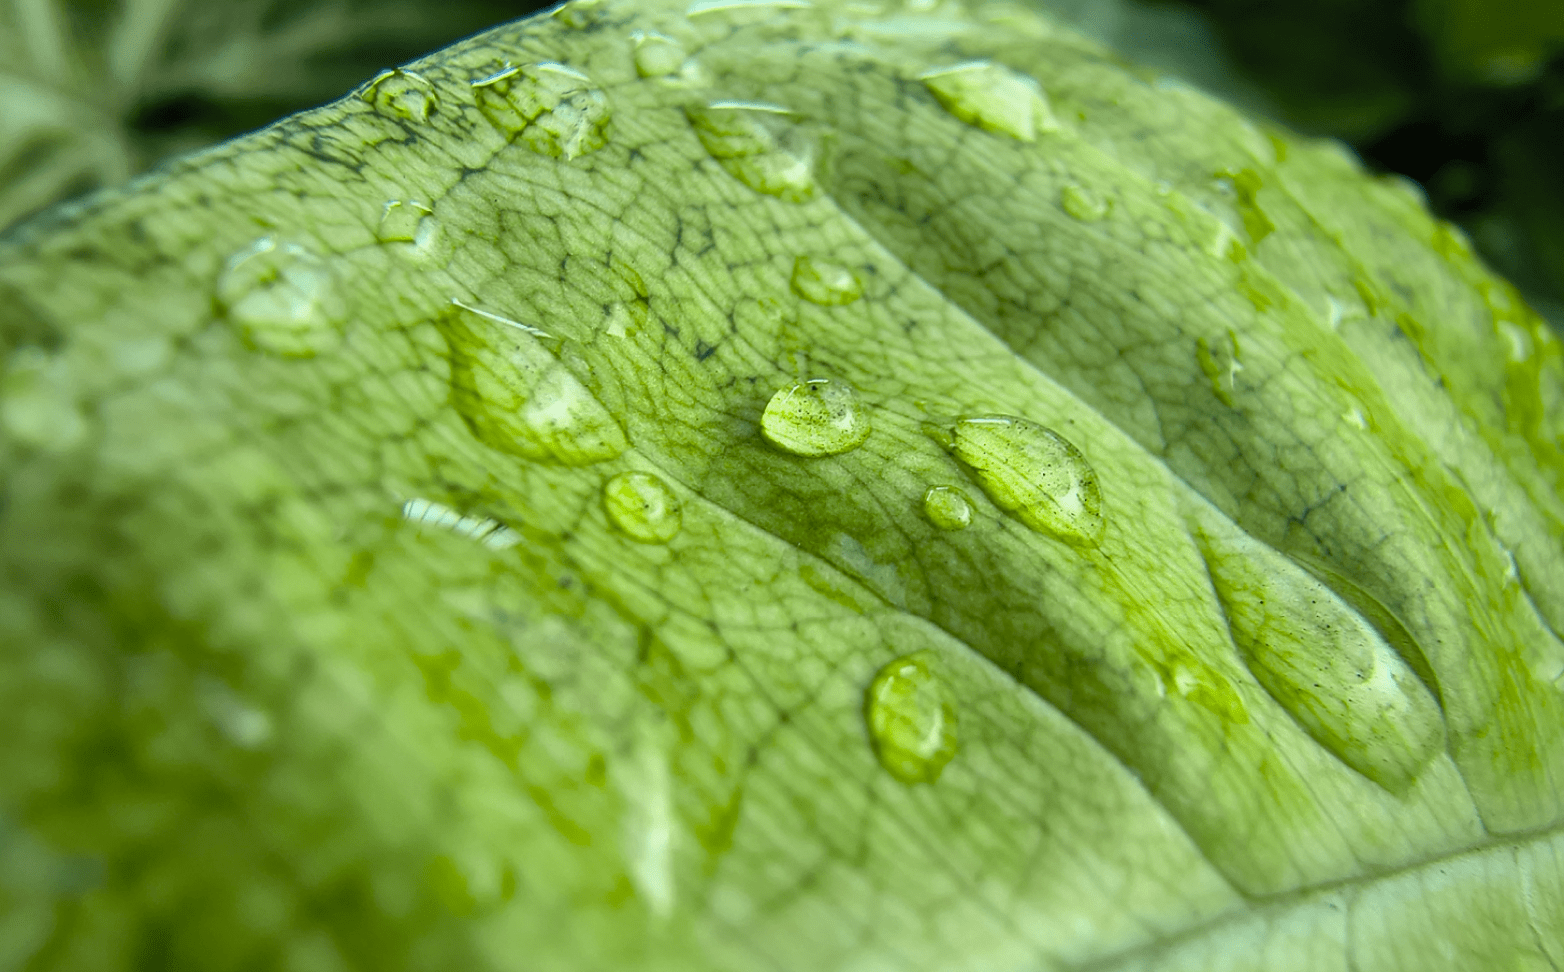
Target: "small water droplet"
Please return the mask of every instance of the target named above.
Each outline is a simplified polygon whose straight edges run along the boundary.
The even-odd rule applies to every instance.
[[[679,73],[688,58],[687,50],[674,39],[656,32],[637,30],[631,36],[634,63],[637,73],[641,78],[664,77]]]
[[[828,379],[813,379],[805,382],[795,382],[774,394],[768,403],[761,418],[761,429],[766,438],[779,448],[797,455],[814,457],[844,453],[862,444],[871,433],[871,423],[854,390],[844,382]]]
[[[382,72],[360,89],[358,96],[379,110],[410,121],[425,122],[439,109],[439,99],[432,84],[421,75],[411,71],[396,69]]]
[[[970,502],[965,493],[957,487],[946,485],[937,485],[929,488],[924,495],[924,512],[930,522],[941,529],[955,531],[964,529],[970,525],[973,514]]]
[[[1079,449],[1051,429],[1016,416],[988,415],[960,419],[956,424],[951,448],[958,459],[972,469],[981,487],[998,508],[1014,513],[1027,527],[1076,545],[1094,546],[1100,541],[1105,525],[1097,475]]]
[[[541,344],[538,329],[507,322],[498,316],[469,310],[458,304],[459,311],[444,316],[438,322],[450,348],[452,402],[477,437],[491,447],[526,458],[582,466],[618,457],[629,446],[621,428],[603,405],[563,363],[553,357]]]
[[[800,255],[795,260],[790,285],[795,294],[816,304],[827,306],[843,306],[857,301],[862,296],[862,283],[855,273],[845,266],[825,261],[818,261],[808,256]]]
[[[421,222],[432,214],[432,209],[421,201],[415,200],[392,200],[385,203],[377,229],[377,240],[382,243],[397,242],[413,242],[418,238]]]
[[[401,511],[404,520],[415,525],[439,528],[475,540],[492,549],[503,550],[515,546],[521,542],[521,535],[493,519],[461,514],[447,506],[427,499],[415,498],[404,503]]]
[[[611,114],[607,98],[588,76],[555,61],[508,68],[471,84],[479,110],[507,139],[520,142],[539,154],[569,160],[590,153],[606,144],[606,132]]]
[[[56,453],[68,451],[84,439],[88,430],[87,423],[69,386],[68,375],[62,362],[39,348],[25,347],[14,351],[0,381],[0,426],[14,439],[32,448]]]
[[[944,108],[958,119],[988,131],[1006,134],[1024,142],[1034,142],[1039,134],[1059,129],[1042,88],[1036,80],[989,61],[970,61],[947,67],[926,71],[918,77]]]
[[[552,16],[562,24],[573,29],[585,29],[602,21],[606,13],[606,0],[572,0],[554,11]]]
[[[695,19],[715,14],[730,14],[752,12],[768,14],[774,11],[799,10],[811,9],[815,5],[807,0],[695,0],[686,9],[686,18]]]
[[[1197,338],[1196,345],[1197,363],[1207,378],[1213,393],[1228,408],[1236,408],[1237,376],[1246,369],[1241,360],[1241,349],[1236,331],[1228,329],[1225,340],[1210,341],[1204,336]]]
[[[604,508],[613,525],[636,542],[649,544],[666,543],[678,533],[682,526],[681,506],[672,489],[657,475],[639,471],[632,471],[617,474],[605,484],[603,495]]]
[[[1064,186],[1060,192],[1060,204],[1067,214],[1081,222],[1095,222],[1104,218],[1109,212],[1109,202],[1094,191],[1080,185],[1072,183]]]
[[[260,239],[231,257],[217,280],[217,297],[243,339],[255,348],[288,357],[310,357],[335,347],[341,340],[341,328],[347,318],[347,308],[338,291],[335,276],[326,261],[304,247],[268,236]]]
[[[935,671],[936,657],[932,651],[919,651],[895,659],[880,669],[866,692],[865,713],[871,739],[880,764],[894,777],[905,784],[934,783],[957,751],[957,721],[955,709]]]
[[[798,116],[787,108],[762,102],[718,101],[705,106],[687,106],[685,111],[692,128],[706,151],[734,177],[753,190],[791,202],[802,202],[813,198],[817,190],[814,167],[821,148],[815,139],[797,126]]]

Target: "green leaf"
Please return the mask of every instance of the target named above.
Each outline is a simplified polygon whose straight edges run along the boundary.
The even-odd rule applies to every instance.
[[[1542,969],[1564,960],[1564,352],[1547,327],[1399,182],[1369,179],[1342,149],[1267,130],[1189,88],[1128,73],[1113,57],[1015,6],[578,1],[383,74],[351,96],[30,222],[0,242],[0,496],[1,958],[28,969]]]

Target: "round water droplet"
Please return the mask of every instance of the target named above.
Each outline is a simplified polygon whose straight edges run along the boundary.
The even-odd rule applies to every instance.
[[[753,190],[791,202],[802,202],[812,198],[817,192],[814,167],[821,150],[817,138],[799,128],[797,115],[784,107],[761,102],[719,101],[705,106],[687,106],[686,116],[705,150],[731,175]]]
[[[341,328],[347,317],[347,308],[338,291],[335,276],[324,259],[301,246],[267,237],[256,241],[229,259],[217,282],[217,297],[244,340],[255,348],[288,357],[310,357],[335,347],[341,340]]]
[[[934,783],[957,751],[956,711],[935,671],[936,656],[930,651],[920,651],[897,658],[880,669],[867,691],[865,709],[869,733],[881,765],[896,779],[907,784]]]
[[[852,388],[843,382],[829,379],[815,379],[804,382],[795,382],[773,395],[761,417],[761,429],[766,438],[779,448],[797,455],[814,457],[844,453],[862,444],[871,432],[870,420]]]
[[[471,84],[479,110],[508,140],[520,142],[539,154],[570,160],[606,145],[606,132],[611,114],[607,98],[588,76],[554,61],[508,68]]]
[[[392,200],[385,203],[377,229],[377,238],[381,243],[398,242],[414,242],[418,238],[421,224],[424,219],[432,214],[432,210],[425,204],[416,200]]]
[[[382,112],[410,121],[425,122],[438,110],[439,100],[432,83],[415,72],[397,69],[382,72],[360,89],[359,96]]]
[[[661,478],[647,472],[631,471],[616,475],[604,485],[603,502],[609,519],[618,529],[637,542],[649,544],[666,543],[678,533],[682,526],[681,506],[675,493]]]
[[[1042,89],[1036,80],[990,61],[972,61],[926,72],[918,76],[940,104],[956,118],[985,130],[1009,135],[1023,142],[1034,142],[1038,134],[1055,131],[1058,127]]]
[[[603,404],[569,370],[540,344],[537,330],[520,325],[509,326],[470,311],[459,310],[438,321],[450,348],[452,402],[479,440],[496,449],[527,458],[571,465],[583,465],[615,458],[627,449],[625,434]]]
[[[862,296],[862,283],[854,272],[845,266],[800,255],[795,260],[790,285],[795,294],[814,303],[825,306],[843,306],[857,301]]]
[[[68,372],[61,361],[38,348],[24,347],[14,352],[0,380],[0,426],[10,437],[32,448],[53,452],[68,451],[84,439],[88,430],[87,423],[69,386]]]
[[[1109,202],[1093,191],[1077,184],[1072,183],[1064,186],[1060,192],[1060,204],[1068,215],[1083,222],[1095,222],[1104,218],[1109,212]]]
[[[1105,524],[1097,475],[1081,452],[1072,444],[1050,429],[1020,417],[994,415],[965,418],[956,423],[951,447],[956,457],[973,471],[981,487],[998,508],[1011,512],[1030,528],[1076,545],[1094,546],[1100,541]]]
[[[973,514],[969,499],[963,491],[956,487],[947,485],[936,485],[928,489],[924,497],[924,512],[930,522],[941,529],[953,531],[965,529],[971,522]]]
[[[637,73],[641,78],[664,77],[680,72],[688,56],[685,48],[674,39],[656,32],[638,30],[631,35],[634,62]]]

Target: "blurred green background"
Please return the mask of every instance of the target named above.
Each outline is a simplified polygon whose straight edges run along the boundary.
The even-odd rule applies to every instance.
[[[1150,64],[1303,132],[1342,138],[1375,170],[1402,173],[1424,186],[1434,211],[1464,226],[1488,261],[1520,286],[1540,312],[1564,325],[1564,0],[1319,0],[1306,4],[1258,0],[1040,0],[1060,19],[1120,50],[1129,60]],[[288,113],[336,98],[384,66],[403,62],[495,23],[523,16],[541,5],[519,0],[0,0],[0,228],[12,224],[52,203],[128,179],[158,161],[254,128]]]

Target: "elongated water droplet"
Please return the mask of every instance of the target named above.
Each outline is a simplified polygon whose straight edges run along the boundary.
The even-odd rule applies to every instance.
[[[382,112],[410,121],[425,122],[438,110],[439,100],[433,85],[421,75],[411,71],[396,69],[382,72],[360,89],[359,96]]]
[[[383,243],[396,242],[412,242],[417,239],[422,221],[432,214],[432,210],[424,203],[417,200],[391,200],[384,205],[376,233],[378,241]]]
[[[871,432],[871,425],[867,414],[853,389],[844,382],[830,379],[814,379],[804,382],[795,382],[774,394],[765,408],[761,421],[761,429],[767,439],[782,450],[801,456],[824,456],[847,452],[863,443]]]
[[[1309,735],[1347,765],[1394,794],[1406,793],[1422,768],[1443,747],[1444,729],[1439,707],[1410,666],[1363,616],[1325,585],[1272,548],[1234,529],[1222,529],[1213,516],[1211,529],[1194,530],[1237,646],[1254,677],[1297,721]]]
[[[518,141],[539,154],[570,160],[606,145],[606,131],[612,114],[606,96],[588,76],[555,61],[508,68],[471,84],[479,110],[509,140]]]
[[[958,459],[972,469],[983,490],[998,507],[1012,513],[1030,528],[1073,544],[1093,547],[1100,541],[1105,524],[1097,475],[1079,449],[1052,430],[1023,418],[999,415],[964,418],[955,425],[952,449]]]
[[[926,517],[936,526],[942,529],[954,531],[965,529],[971,522],[973,514],[970,502],[965,493],[957,487],[946,485],[937,485],[929,488],[924,495],[924,509]]]
[[[814,5],[808,0],[694,0],[686,9],[686,16],[691,19],[705,18],[714,15],[732,15],[750,13],[769,15],[781,11],[811,9]]]
[[[85,418],[69,386],[68,373],[62,362],[41,349],[28,347],[14,351],[0,381],[0,425],[10,437],[32,448],[53,452],[66,452],[84,439],[88,429]]]
[[[814,303],[825,306],[843,306],[857,301],[862,296],[862,282],[852,270],[841,265],[801,255],[795,259],[790,285],[795,294]]]
[[[538,329],[518,324],[511,326],[496,322],[493,316],[462,310],[441,317],[439,324],[449,346],[451,359],[452,402],[479,440],[496,449],[531,459],[579,465],[608,460],[623,453],[628,444],[621,428],[598,399],[567,368],[540,344]]]
[[[783,107],[763,102],[717,101],[705,106],[687,106],[685,111],[692,128],[706,151],[734,177],[753,190],[791,202],[803,202],[813,197],[817,190],[814,168],[821,150],[818,140],[798,127],[796,114]]]
[[[1109,202],[1091,189],[1072,183],[1064,186],[1060,192],[1060,204],[1067,214],[1081,222],[1095,222],[1104,218],[1109,213]]]
[[[347,318],[347,306],[338,291],[335,275],[326,261],[298,244],[278,241],[269,235],[256,241],[229,259],[217,282],[217,298],[243,339],[255,348],[288,357],[310,357],[335,347],[341,340],[341,328]]]
[[[644,78],[663,77],[680,72],[688,56],[686,49],[674,39],[656,32],[638,30],[631,34],[634,62],[638,76]]]
[[[404,503],[402,510],[403,519],[420,527],[431,527],[449,531],[463,537],[475,540],[492,549],[503,550],[515,546],[521,542],[521,535],[498,521],[489,518],[464,515],[442,504],[422,498],[415,498]]]
[[[1039,134],[1055,131],[1058,127],[1041,86],[1034,79],[1018,73],[1005,66],[986,61],[970,61],[952,66],[928,71],[918,77],[944,108],[958,119],[989,131],[1006,134],[1024,142],[1034,142]]]
[[[617,474],[605,484],[603,495],[604,508],[611,522],[632,540],[648,544],[666,543],[678,533],[682,526],[681,506],[672,489],[658,476],[647,472],[632,471]]]
[[[936,657],[931,651],[919,651],[897,658],[880,669],[867,691],[865,709],[869,733],[881,765],[896,779],[907,784],[934,783],[957,751],[957,719],[955,709],[935,671]]]

